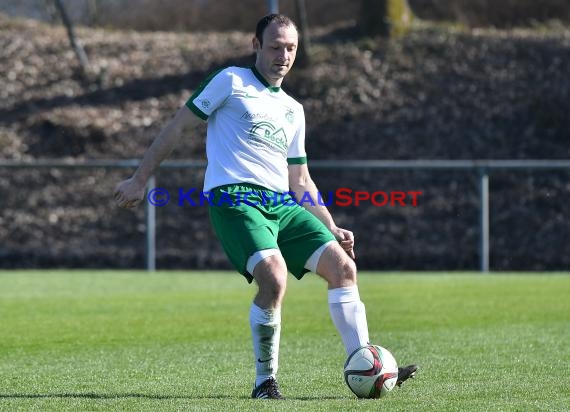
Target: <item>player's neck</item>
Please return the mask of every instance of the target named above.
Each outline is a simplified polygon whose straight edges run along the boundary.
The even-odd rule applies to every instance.
[[[265,86],[272,87],[280,88],[283,80],[283,77],[273,79],[271,78],[265,73],[261,70],[259,68],[257,64],[253,66],[254,72],[260,79]]]

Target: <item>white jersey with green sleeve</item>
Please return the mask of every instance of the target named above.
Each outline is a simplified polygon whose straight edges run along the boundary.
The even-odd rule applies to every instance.
[[[303,107],[280,88],[270,86],[255,68],[229,67],[220,70],[209,76],[186,102],[186,106],[199,117],[208,122],[207,127],[206,153],[208,162],[204,184],[204,191],[223,185],[241,183],[247,183],[259,185],[274,191],[285,192],[289,190],[288,173],[288,164],[303,164],[307,161],[305,147],[305,121]]]

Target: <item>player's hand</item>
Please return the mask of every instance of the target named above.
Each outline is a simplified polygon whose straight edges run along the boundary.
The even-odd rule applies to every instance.
[[[125,208],[133,208],[137,206],[143,200],[145,192],[145,186],[147,185],[142,185],[131,177],[119,183],[116,187],[114,191],[114,198],[118,207]]]
[[[336,228],[333,232],[340,245],[351,258],[355,259],[354,247],[355,241],[353,232],[342,228]]]

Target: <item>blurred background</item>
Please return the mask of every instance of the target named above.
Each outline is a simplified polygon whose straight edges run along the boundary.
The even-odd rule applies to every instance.
[[[372,205],[330,208],[339,225],[355,231],[359,268],[374,270],[481,270],[482,172],[488,180],[488,269],[496,271],[518,270],[559,271],[570,270],[570,253],[568,207],[570,200],[570,3],[562,0],[397,0],[316,0],[304,1],[280,0],[278,9],[296,19],[303,33],[303,52],[283,87],[306,107],[308,161],[333,161],[334,168],[312,168],[313,177],[324,194],[342,187],[370,191],[421,191],[417,206],[376,207]],[[253,65],[251,39],[257,20],[268,11],[269,2],[262,0],[227,1],[223,0],[3,0],[0,4],[0,268],[144,268],[147,261],[148,207],[130,211],[116,209],[112,199],[114,185],[131,174],[134,168],[54,166],[58,161],[68,164],[139,159],[165,123],[209,73],[225,65]],[[230,269],[228,263],[210,227],[206,207],[179,207],[174,203],[156,209],[156,268],[161,269]],[[346,160],[415,161],[540,160],[551,168],[416,168],[342,168]],[[162,168],[156,176],[156,185],[171,191],[202,187],[203,168]],[[170,159],[204,161],[204,128],[189,131]]]
[[[70,17],[78,24],[99,27],[140,30],[217,31],[252,30],[251,24],[258,16],[268,13],[270,0],[178,0],[60,0],[65,6]],[[522,0],[407,0],[407,4],[418,18],[434,21],[452,22],[470,27],[509,27],[539,25],[550,22],[568,23],[570,16],[568,1],[563,0],[546,0],[542,1]],[[382,4],[383,0],[310,0],[304,1],[310,24],[318,26],[326,25],[358,18],[363,7],[370,9]],[[31,18],[52,23],[59,19],[53,0],[3,0],[0,9],[7,16]],[[280,12],[293,16],[297,14],[297,2],[293,0],[275,0]]]

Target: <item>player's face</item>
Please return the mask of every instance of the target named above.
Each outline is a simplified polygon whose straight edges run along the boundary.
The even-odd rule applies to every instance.
[[[257,54],[256,63],[256,68],[271,85],[276,86],[280,86],[283,78],[291,68],[294,62],[296,55],[298,43],[298,36],[297,31],[294,26],[282,26],[275,22],[271,22],[265,29],[263,33],[263,44],[259,43],[258,39],[254,38],[253,43],[254,48]]]

